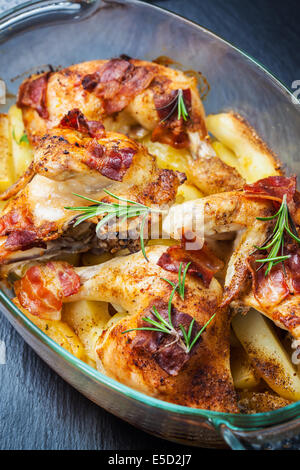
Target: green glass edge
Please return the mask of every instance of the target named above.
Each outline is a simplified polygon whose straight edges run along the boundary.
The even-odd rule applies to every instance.
[[[0,299],[3,303],[16,318],[20,318],[31,333],[35,335],[70,364],[75,366],[88,376],[113,389],[131,398],[149,406],[158,408],[175,413],[202,417],[211,422],[214,426],[219,427],[222,423],[226,423],[232,430],[241,430],[241,426],[248,430],[254,430],[262,426],[279,424],[295,418],[300,417],[300,401],[296,402],[281,409],[263,413],[258,413],[251,415],[241,415],[196,409],[170,403],[148,396],[122,384],[104,375],[74,356],[45,334],[25,316],[0,288]],[[295,98],[292,92],[281,80],[276,77],[263,65],[247,53],[208,29],[180,15],[152,4],[145,3],[142,1],[128,0],[129,3],[155,9],[179,19],[195,27],[200,28],[203,32],[208,33],[225,44],[229,46],[238,52],[259,68],[265,73],[281,88],[291,97]],[[27,1],[21,5],[4,11],[0,16],[0,21],[7,16],[18,12],[28,7],[32,7],[39,2]],[[235,426],[232,422],[236,422],[239,426]]]

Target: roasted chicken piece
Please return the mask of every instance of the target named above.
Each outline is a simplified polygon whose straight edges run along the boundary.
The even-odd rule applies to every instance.
[[[190,154],[188,163],[190,180],[206,194],[241,188],[244,180],[234,168],[221,161],[216,155],[211,145],[205,123],[204,109],[198,92],[196,79],[180,71],[154,63],[122,57],[110,60],[98,60],[77,64],[56,72],[49,72],[31,77],[24,81],[20,88],[18,98],[18,106],[22,108],[25,127],[31,142],[36,145],[38,138],[52,128],[57,126],[63,117],[73,108],[79,108],[89,120],[102,121],[106,129],[136,136],[142,136],[149,131],[153,140],[168,144],[178,148],[190,148]]]
[[[184,298],[176,291],[171,304],[172,335],[155,331],[134,329],[152,325],[143,320],[147,317],[154,319],[153,312],[155,307],[165,322],[169,320],[168,306],[172,287],[166,280],[176,283],[178,279],[178,272],[170,272],[170,266],[165,262],[166,246],[155,246],[146,248],[148,263],[140,252],[127,256],[119,257],[97,266],[74,268],[72,277],[68,269],[64,278],[58,279],[56,274],[62,270],[61,263],[33,266],[15,286],[20,303],[32,313],[40,314],[51,307],[57,310],[57,303],[50,298],[49,291],[57,298],[58,291],[60,303],[84,299],[108,302],[128,312],[99,336],[96,349],[106,374],[127,385],[161,399],[188,406],[226,412],[237,412],[236,396],[231,376],[229,360],[229,326],[230,320],[227,308],[218,309],[222,296],[222,288],[213,276],[213,270],[207,278],[210,260],[205,252],[192,263],[185,279]],[[187,333],[193,319],[192,339],[211,318],[211,320],[191,350],[188,349],[179,325],[183,326]],[[39,298],[40,289],[42,285],[49,290],[43,297]],[[56,285],[53,281],[53,276],[57,278]],[[63,289],[67,290],[67,295],[63,294]],[[78,290],[78,277],[81,285]],[[75,294],[70,296],[71,288]],[[202,280],[200,275],[206,273]]]
[[[61,123],[61,127],[50,130],[39,141],[35,150],[34,162],[22,178],[2,195],[3,199],[12,197],[0,216],[0,263],[4,264],[46,255],[53,255],[65,250],[75,252],[88,250],[93,243],[97,247],[108,249],[113,243],[118,244],[119,240],[103,242],[96,237],[95,228],[98,218],[90,219],[77,227],[73,227],[78,212],[67,210],[68,206],[74,207],[90,205],[92,203],[75,196],[74,192],[96,200],[117,201],[103,192],[103,188],[108,188],[114,194],[149,206],[156,205],[160,206],[170,204],[174,201],[178,187],[185,179],[185,175],[168,170],[159,170],[156,165],[155,158],[148,154],[145,148],[122,134],[104,131],[103,126],[96,122],[87,121],[77,109],[69,113]]]
[[[280,207],[283,196],[287,196],[289,211],[289,224],[293,229],[295,235],[299,237],[300,211],[299,197],[296,188],[295,178],[290,178],[279,176],[274,176],[259,181],[251,185],[246,186],[244,192],[232,192],[213,195],[202,199],[187,202],[179,206],[172,207],[164,221],[163,229],[175,239],[181,238],[182,233],[186,234],[191,233],[201,244],[201,239],[211,240],[222,239],[231,233],[235,238],[233,252],[228,263],[222,304],[226,305],[235,300],[234,306],[240,307],[239,302],[245,306],[255,308],[270,318],[280,327],[289,331],[295,338],[300,338],[300,255],[299,244],[286,233],[283,237],[280,249],[274,256],[288,256],[283,263],[276,263],[268,274],[267,269],[267,263],[260,268],[260,260],[267,257],[269,250],[260,250],[256,247],[267,246],[274,238],[273,229],[277,219],[261,220],[257,219],[273,217]]]

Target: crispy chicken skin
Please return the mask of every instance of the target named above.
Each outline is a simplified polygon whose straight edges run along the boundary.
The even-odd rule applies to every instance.
[[[46,73],[47,81],[45,100],[46,118],[41,117],[39,112],[31,106],[24,105],[22,99],[24,83],[20,88],[18,104],[22,107],[24,122],[28,133],[33,140],[35,135],[44,135],[50,127],[56,127],[63,117],[73,108],[79,108],[89,120],[102,121],[106,129],[120,131],[128,133],[132,125],[140,124],[145,129],[152,131],[160,121],[153,102],[153,95],[157,87],[162,86],[158,82],[166,83],[167,91],[190,88],[192,93],[192,99],[197,112],[199,122],[198,126],[201,130],[201,137],[205,138],[207,133],[204,121],[204,109],[196,87],[196,81],[194,77],[189,77],[182,72],[150,62],[131,59],[127,61],[120,59],[112,59],[112,61],[104,60],[96,60],[73,65],[53,73]],[[89,91],[85,88],[83,80],[96,73],[104,66],[113,61],[119,61],[120,65],[124,62],[145,69],[151,74],[151,81],[145,89],[138,93],[131,94],[129,103],[119,112],[105,108],[105,97]],[[112,71],[113,79],[116,80],[120,78],[114,71],[117,67],[112,65]],[[26,80],[32,82],[42,75],[35,75]]]
[[[273,321],[280,327],[287,330],[296,337],[300,339],[300,300],[299,293],[288,290],[282,273],[273,268],[271,275],[265,276],[263,270],[256,274],[251,271],[257,284],[255,292],[250,276],[249,258],[256,246],[262,246],[274,228],[274,221],[265,221],[257,220],[257,217],[268,217],[274,215],[274,208],[271,200],[263,199],[252,199],[247,197],[241,192],[231,192],[227,193],[217,194],[202,199],[190,201],[178,206],[173,206],[164,221],[163,227],[165,231],[175,238],[179,238],[183,228],[182,221],[184,221],[184,231],[193,231],[197,225],[197,220],[200,228],[198,235],[206,238],[215,240],[222,239],[231,233],[235,237],[234,248],[227,267],[222,305],[228,304],[235,299],[239,300],[231,305],[235,306],[240,303],[245,306],[254,307]],[[294,266],[292,276],[297,276],[298,267]],[[295,221],[297,221],[299,209],[295,209]],[[298,254],[295,263],[298,263]]]
[[[173,299],[172,319],[175,325],[177,315],[183,321],[187,321],[187,328],[193,317],[201,328],[216,311],[216,316],[203,333],[190,354],[186,354],[174,344],[168,348],[168,344],[173,342],[174,337],[166,334],[164,339],[153,337],[153,332],[135,331],[124,333],[124,331],[141,326],[142,317],[149,315],[151,309],[154,305],[162,314],[168,302],[172,288],[163,278],[176,282],[179,275],[166,271],[156,264],[167,248],[162,246],[146,247],[148,264],[141,252],[109,261],[98,266],[75,268],[81,280],[81,287],[77,294],[66,298],[64,302],[85,299],[109,302],[122,307],[129,313],[103,333],[97,343],[97,353],[107,374],[125,384],[158,398],[183,405],[227,412],[237,412],[236,398],[232,381],[229,362],[229,328],[230,320],[227,309],[218,309],[223,290],[214,277],[208,288],[204,287],[202,281],[188,274],[185,283],[185,296],[183,301],[177,293]]]
[[[22,108],[25,127],[31,142],[35,145],[39,136],[43,135],[50,129],[58,125],[63,116],[74,108],[80,109],[89,120],[102,121],[106,129],[128,134],[139,126],[152,134],[152,139],[181,148],[188,147],[191,153],[188,164],[190,168],[190,179],[206,194],[235,189],[243,187],[243,179],[234,168],[227,165],[217,157],[211,145],[205,123],[204,109],[199,94],[195,77],[189,76],[180,71],[150,62],[124,58],[109,60],[97,60],[80,63],[58,71],[30,77],[20,87],[18,105]],[[186,92],[185,101],[190,116],[187,120],[177,119],[176,96],[179,89]]]
[[[14,191],[19,193],[9,201],[0,218],[0,258],[2,264],[34,256],[41,256],[47,249],[48,242],[56,240],[72,227],[76,213],[64,208],[70,206],[84,206],[91,203],[73,195],[77,193],[97,200],[116,201],[102,191],[106,187],[114,194],[148,205],[168,205],[174,201],[178,186],[184,181],[185,177],[170,170],[159,170],[156,165],[155,158],[148,154],[145,148],[123,135],[112,132],[108,132],[96,139],[73,129],[56,128],[51,130],[39,140],[32,166],[21,180],[5,194],[5,198],[14,196]],[[65,240],[71,251],[78,234],[82,234],[81,225],[73,235],[74,239]],[[81,243],[81,248],[88,249],[89,233]],[[97,218],[91,222],[98,222]]]

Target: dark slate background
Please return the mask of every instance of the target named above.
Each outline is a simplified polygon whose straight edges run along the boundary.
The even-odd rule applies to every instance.
[[[109,414],[90,402],[67,384],[42,362],[15,332],[5,318],[0,319],[0,339],[5,341],[7,349],[7,363],[0,366],[0,449],[96,449],[125,450],[152,449],[166,451],[175,450],[174,445],[150,436],[138,430]],[[178,13],[206,27],[255,57],[290,88],[293,81],[300,78],[300,49],[299,0],[167,0],[150,2]],[[11,6],[14,1],[0,0],[0,9],[5,5]],[[176,451],[188,449],[177,445]]]

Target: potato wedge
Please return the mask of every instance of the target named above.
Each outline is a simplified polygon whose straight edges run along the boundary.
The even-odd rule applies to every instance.
[[[5,114],[0,114],[0,192],[6,190],[13,182],[14,177],[12,167],[12,162],[9,133],[9,117]]]
[[[260,383],[260,379],[258,375],[253,367],[250,363],[248,358],[245,352],[242,347],[237,348],[232,348],[231,353],[231,370],[234,384],[235,388],[240,389],[247,389],[247,390],[255,388]]]
[[[253,367],[269,386],[273,390],[280,396],[285,399],[295,401],[300,399],[300,379],[286,351],[277,337],[268,320],[256,310],[252,309],[245,315],[237,314],[232,321],[232,326],[235,333],[245,350]]]
[[[86,356],[84,348],[82,343],[78,337],[66,322],[59,320],[60,321],[42,319],[37,316],[31,314],[25,309],[21,305],[16,297],[13,301],[22,312],[39,328],[48,336],[61,346],[78,358],[84,361],[86,360]]]
[[[181,185],[178,188],[176,196],[176,203],[180,204],[187,201],[197,199],[203,197],[203,193],[195,186],[194,185],[187,182],[186,182]]]
[[[188,150],[182,149],[176,149],[168,145],[157,142],[152,142],[150,138],[146,136],[141,142],[147,149],[149,153],[155,156],[157,160],[157,164],[159,168],[170,169],[175,171],[186,172],[187,163],[189,154]]]
[[[208,131],[220,142],[233,152],[236,157],[236,163],[235,165],[231,155],[230,159],[233,163],[225,162],[231,165],[234,164],[235,167],[245,179],[247,183],[251,183],[265,177],[281,174],[280,165],[276,157],[266,144],[257,134],[253,128],[238,114],[230,112],[228,113],[222,113],[214,115],[209,115],[206,120]],[[220,158],[226,160],[226,154],[223,149],[217,148],[216,152]]]
[[[240,164],[239,160],[232,150],[231,150],[219,141],[213,141],[212,145],[217,155],[224,163],[237,169],[240,174],[244,173],[243,172],[243,168]]]
[[[111,318],[111,317],[108,311],[108,304],[104,302],[99,302],[83,300],[65,304],[63,308],[62,318],[76,333],[84,346],[87,355],[92,361],[96,361],[95,352],[95,346],[98,339],[107,323]]]
[[[30,164],[33,158],[33,152],[31,146],[26,138],[24,140],[25,130],[24,125],[22,117],[22,111],[16,105],[12,105],[8,112],[10,123],[10,134],[12,154],[13,163],[15,176],[15,181],[23,174]]]

